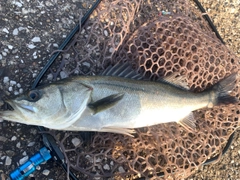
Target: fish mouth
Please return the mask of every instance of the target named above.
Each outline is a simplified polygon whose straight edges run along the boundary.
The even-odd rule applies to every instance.
[[[4,105],[5,103],[8,110],[14,110],[18,108],[16,107],[19,107],[31,112],[36,112],[36,108],[32,106],[18,103],[10,101],[11,100],[6,100],[5,102],[4,100]]]
[[[20,107],[31,112],[35,112],[34,113],[36,112],[36,108],[35,108],[32,106],[22,104],[18,104]]]

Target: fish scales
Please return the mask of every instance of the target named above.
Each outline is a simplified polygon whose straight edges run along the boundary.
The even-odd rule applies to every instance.
[[[138,81],[116,77],[86,77],[81,81],[94,89],[91,95],[93,101],[97,101],[100,97],[106,97],[112,94],[120,93],[124,93],[123,99],[117,104],[114,107],[110,108],[91,116],[91,111],[88,111],[85,116],[82,116],[82,120],[75,123],[72,127],[82,127],[95,126],[96,130],[100,131],[102,127],[112,127],[131,128],[135,128],[157,124],[176,121],[188,115],[191,111],[205,107],[209,104],[210,97],[208,93],[201,93],[199,94],[190,92],[170,85],[165,83],[159,83],[148,81]]]

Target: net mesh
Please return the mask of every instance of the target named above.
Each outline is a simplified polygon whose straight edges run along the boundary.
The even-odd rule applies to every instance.
[[[232,53],[228,48],[219,41],[192,1],[176,0],[150,0],[146,1],[136,0],[103,0],[87,22],[75,36],[71,43],[61,54],[60,58],[51,67],[43,81],[48,81],[50,76],[54,80],[75,75],[97,75],[107,67],[121,61],[130,61],[133,68],[150,80],[154,81],[175,72],[185,76],[188,85],[192,91],[200,92],[216,83],[233,72],[239,72],[239,58]],[[154,126],[137,129],[134,138],[124,135],[109,133],[83,133],[50,131],[56,139],[65,155],[69,167],[79,178],[84,179],[111,177],[118,179],[124,178],[135,179],[142,177],[156,179],[179,179],[188,177],[192,174],[208,159],[216,155],[220,154],[229,137],[239,125],[239,116],[240,103],[233,105],[224,105],[208,109],[203,109],[193,112],[197,122],[197,134],[187,131],[176,123],[161,124]],[[232,94],[239,99],[240,89],[240,78],[238,73],[236,85]],[[72,143],[74,139],[79,141],[78,145]]]

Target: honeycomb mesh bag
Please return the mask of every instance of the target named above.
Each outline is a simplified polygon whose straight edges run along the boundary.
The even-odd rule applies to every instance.
[[[103,0],[90,17],[87,22],[74,37],[68,47],[61,53],[61,57],[52,66],[47,74],[53,74],[54,80],[58,79],[61,72],[68,76],[81,75],[97,75],[110,65],[126,61],[131,63],[133,69],[152,82],[176,72],[185,77],[186,81],[192,92],[200,92],[210,87],[234,72],[238,72],[236,83],[232,95],[238,98],[240,93],[239,58],[232,53],[215,35],[192,1],[176,0],[151,0],[147,1],[135,0]],[[55,137],[65,156],[68,167],[80,179],[98,179],[110,177],[116,179],[136,179],[140,178],[165,179],[181,179],[190,176],[207,160],[221,153],[229,137],[239,125],[239,115],[240,103],[232,105],[223,105],[207,109],[201,109],[194,112],[194,116],[197,122],[197,133],[188,131],[176,123],[169,123],[136,129],[136,134],[132,137],[124,135],[111,133],[85,132],[86,133],[50,131]],[[81,142],[75,147],[71,141],[76,138]]]

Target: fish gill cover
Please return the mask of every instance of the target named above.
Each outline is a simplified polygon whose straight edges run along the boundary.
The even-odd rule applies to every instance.
[[[177,0],[173,1],[165,0],[152,0],[148,1],[140,0],[103,0],[85,24],[75,36],[71,43],[61,54],[60,58],[54,63],[43,79],[47,83],[47,75],[52,74],[53,80],[74,75],[97,75],[110,65],[115,64],[120,61],[127,61],[131,63],[133,68],[150,80],[155,80],[176,72],[186,77],[187,83],[191,90],[197,92],[203,91],[234,72],[238,72],[235,88],[231,94],[239,99],[240,89],[239,60],[216,36],[192,1]],[[141,177],[151,178],[176,179],[186,178],[192,174],[208,159],[221,153],[229,137],[239,125],[239,116],[240,103],[233,105],[224,105],[208,109],[203,109],[193,112],[197,122],[197,133],[193,133],[174,123],[163,124],[137,129],[134,138],[120,134],[106,133],[87,133],[51,131],[65,154],[70,170],[74,172],[79,179],[99,179],[107,177],[134,179]],[[158,176],[164,173],[163,177]]]

